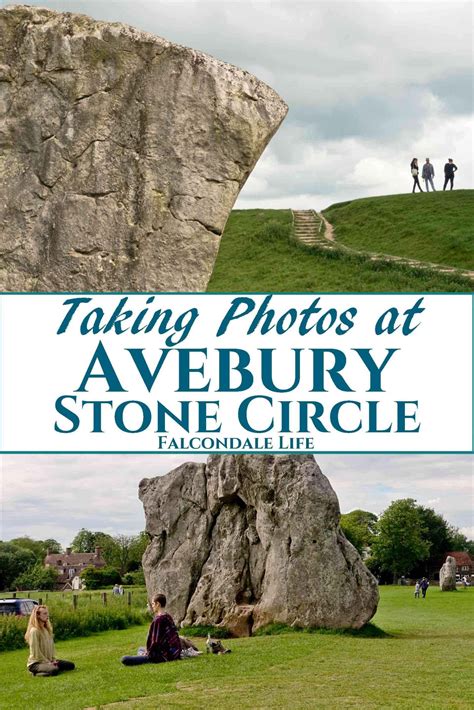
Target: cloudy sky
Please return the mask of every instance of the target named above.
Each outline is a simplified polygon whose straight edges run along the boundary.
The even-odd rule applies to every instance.
[[[26,534],[38,539],[55,538],[66,546],[81,527],[111,533],[135,533],[144,528],[143,509],[137,497],[138,482],[143,478],[165,473],[187,460],[205,461],[203,456],[131,455],[3,455],[3,501],[0,539],[6,540]],[[474,536],[472,513],[472,458],[462,455],[319,455],[316,459],[338,495],[342,512],[360,508],[379,514],[394,499],[412,497],[422,504],[433,508],[470,537]]]
[[[340,0],[323,1],[229,0],[106,0],[28,0],[28,4],[46,6],[56,10],[84,12],[99,19],[129,23],[178,43],[198,49],[250,71],[276,89],[289,105],[289,114],[260,161],[238,199],[237,207],[323,208],[335,202],[370,195],[401,193],[411,190],[410,160],[415,156],[422,160],[429,156],[436,169],[435,186],[442,187],[443,165],[451,156],[457,165],[456,188],[472,188],[472,3],[453,0],[374,0],[367,2]]]

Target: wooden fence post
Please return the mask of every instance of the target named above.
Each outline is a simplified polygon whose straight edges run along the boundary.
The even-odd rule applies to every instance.
[[[79,595],[73,594],[73,607],[75,612],[77,609],[78,600],[78,596]]]
[[[43,601],[41,597],[38,599],[38,600],[40,607],[43,603]]]
[[[17,595],[16,596],[16,592],[13,592],[12,594],[12,598],[15,599]]]
[[[102,594],[102,601],[104,606],[108,605],[107,604],[107,594],[108,593],[104,592]]]
[[[127,593],[127,603],[129,607],[131,607],[132,599],[132,594],[129,590]]]

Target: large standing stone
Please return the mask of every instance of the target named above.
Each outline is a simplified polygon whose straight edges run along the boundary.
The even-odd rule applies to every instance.
[[[451,556],[447,556],[447,557],[439,572],[439,585],[441,591],[452,591],[456,590],[456,562],[455,558]]]
[[[377,583],[339,527],[340,512],[336,495],[312,456],[214,455],[208,458],[207,464],[187,463],[164,476],[141,481],[139,494],[144,506],[147,531],[152,537],[143,559],[147,587],[150,594],[162,591],[167,595],[171,612],[179,622],[190,624],[222,624],[238,635],[250,634],[251,630],[275,621],[304,627],[359,628],[374,616],[378,601]]]
[[[239,192],[257,160],[286,114],[287,106],[273,90],[248,73],[203,54],[121,24],[97,22],[85,16],[25,6],[12,6],[0,11],[0,290],[128,290],[189,291],[206,289],[226,219]]]

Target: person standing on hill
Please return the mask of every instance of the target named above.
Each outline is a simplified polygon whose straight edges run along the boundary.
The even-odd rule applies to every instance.
[[[435,177],[434,168],[430,162],[430,158],[426,158],[425,163],[422,170],[422,177],[425,182],[426,191],[429,192],[429,187],[430,183],[433,191],[436,191],[434,186],[433,179],[434,175]]]
[[[410,165],[412,175],[414,180],[412,193],[416,192],[415,191],[415,187],[418,186],[419,189],[422,193],[423,191],[419,182],[418,173],[419,175],[418,162],[417,158],[413,158]]]
[[[427,578],[425,577],[423,577],[420,585],[422,593],[422,598],[424,598],[426,597],[426,593],[429,586],[429,582]]]
[[[443,189],[444,191],[446,188],[449,181],[450,183],[450,187],[451,191],[453,188],[454,174],[458,169],[456,165],[454,164],[453,159],[448,159],[448,163],[445,164],[444,169],[445,179]]]

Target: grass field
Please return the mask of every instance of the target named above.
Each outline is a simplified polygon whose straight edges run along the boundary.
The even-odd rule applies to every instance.
[[[470,270],[474,270],[474,190],[457,190],[446,192],[407,194],[361,199],[335,205],[324,211],[326,218],[333,224],[337,241],[360,250],[401,256]]]
[[[291,226],[291,210],[236,210],[231,213],[224,233],[215,267],[208,288],[209,292],[407,292],[471,292],[472,282],[451,274],[443,275],[430,271],[416,270],[390,263],[374,263],[365,258],[339,252],[329,253],[320,249],[304,247],[290,238]]]
[[[292,632],[279,635],[224,641],[233,651],[227,656],[209,656],[163,665],[127,668],[118,663],[122,654],[131,653],[144,642],[146,627],[103,633],[92,637],[57,643],[57,656],[76,661],[77,671],[54,678],[33,678],[25,670],[26,650],[0,653],[1,709],[42,710],[99,708],[148,710],[182,708],[217,708],[247,710],[270,708],[404,708],[423,707],[427,710],[472,709],[474,702],[470,672],[472,658],[474,589],[464,589],[451,593],[441,593],[438,588],[430,588],[426,600],[414,600],[412,587],[381,587],[381,603],[374,621],[387,635],[379,638],[333,634]]]

